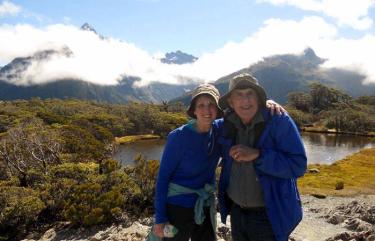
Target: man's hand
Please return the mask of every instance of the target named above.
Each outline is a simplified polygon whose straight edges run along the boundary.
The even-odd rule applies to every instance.
[[[152,229],[154,234],[158,237],[161,238],[165,237],[164,236],[164,228],[165,224],[163,223],[159,224],[154,224],[153,229]]]
[[[246,162],[253,161],[259,157],[260,153],[258,149],[248,147],[248,146],[243,145],[239,144],[232,147],[231,148],[229,152],[230,156],[235,160],[239,162]]]
[[[284,113],[288,113],[287,112],[281,105],[276,102],[272,100],[267,100],[266,102],[266,106],[269,110],[270,108],[271,115],[275,114],[275,111],[277,115],[280,115]]]

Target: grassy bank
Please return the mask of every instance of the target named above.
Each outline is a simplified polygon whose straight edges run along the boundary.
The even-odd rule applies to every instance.
[[[136,141],[145,140],[158,139],[162,138],[158,135],[148,134],[144,135],[136,135],[126,136],[118,138],[116,136],[115,141],[118,144],[123,144],[132,143]]]
[[[325,165],[315,164],[309,165],[308,169],[312,171],[305,174],[303,178],[299,179],[298,184],[300,190],[302,194],[318,194],[331,195],[344,196],[360,194],[375,194],[375,148],[364,149],[359,152],[345,158],[331,165]],[[343,183],[343,188],[341,189],[342,185]]]
[[[375,137],[375,132],[366,132],[368,133],[358,132],[340,131],[335,130],[337,129],[328,129],[322,126],[313,126],[309,127],[303,127],[299,129],[303,132],[313,132],[317,133],[336,134],[342,134],[355,135],[371,137]]]

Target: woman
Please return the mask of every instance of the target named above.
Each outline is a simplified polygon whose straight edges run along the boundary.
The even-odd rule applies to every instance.
[[[161,161],[156,187],[155,210],[155,224],[152,230],[156,236],[162,238],[165,224],[169,223],[176,227],[178,231],[175,237],[171,238],[165,238],[162,240],[195,241],[203,240],[208,241],[215,240],[215,234],[210,215],[210,209],[216,212],[214,207],[215,173],[216,168],[220,155],[219,148],[216,148],[217,127],[214,121],[218,116],[221,111],[218,106],[219,92],[213,85],[207,84],[202,84],[195,89],[190,105],[187,112],[192,119],[189,123],[178,128],[170,133],[168,137]],[[198,199],[203,200],[206,204],[202,212],[203,219],[197,221],[196,213],[194,209]],[[179,188],[184,187],[189,189],[188,191],[184,190],[181,195],[167,195],[171,193],[171,184],[177,184]],[[203,198],[195,192],[203,192],[208,195]]]

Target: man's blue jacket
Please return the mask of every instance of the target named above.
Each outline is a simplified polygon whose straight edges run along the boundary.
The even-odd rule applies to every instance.
[[[307,160],[305,150],[300,135],[296,126],[291,118],[287,114],[271,116],[265,108],[262,112],[265,121],[263,129],[255,147],[260,150],[260,156],[253,162],[256,173],[263,190],[266,209],[273,231],[278,241],[286,241],[293,230],[302,219],[302,210],[300,197],[297,188],[296,179],[304,175],[307,164]],[[221,162],[222,169],[220,177],[218,196],[221,219],[224,224],[232,204],[226,193],[230,178],[231,168],[233,159],[229,155],[229,149],[235,144],[233,137],[228,137],[228,129],[221,119],[222,123],[218,123],[222,128],[222,132],[218,140],[221,145],[223,153],[223,158]],[[259,126],[254,127],[259,129]]]

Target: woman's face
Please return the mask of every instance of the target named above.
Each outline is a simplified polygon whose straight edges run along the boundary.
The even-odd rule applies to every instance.
[[[195,102],[194,114],[195,114],[197,120],[197,124],[200,125],[211,125],[214,120],[216,119],[218,112],[217,106],[215,100],[210,95],[206,95],[205,94],[198,96]]]

